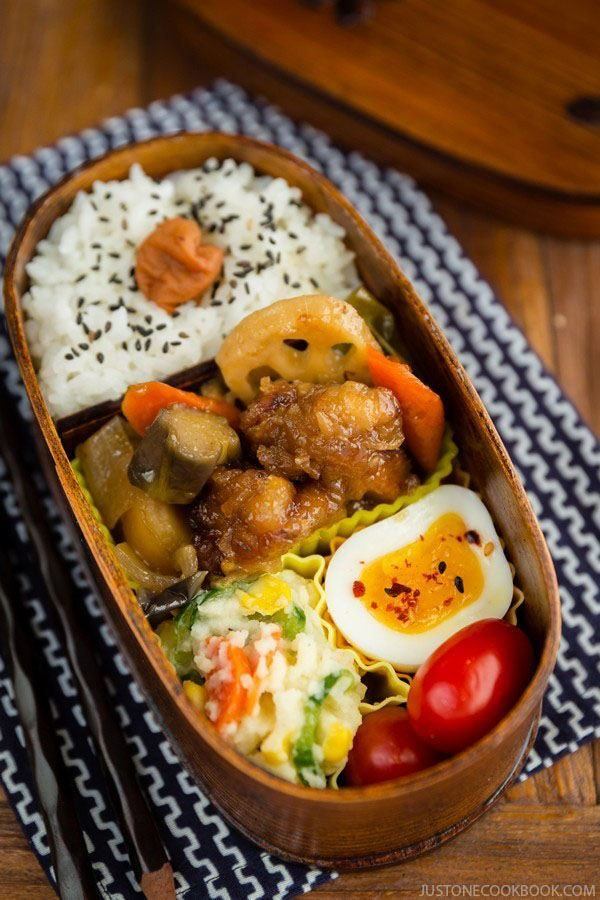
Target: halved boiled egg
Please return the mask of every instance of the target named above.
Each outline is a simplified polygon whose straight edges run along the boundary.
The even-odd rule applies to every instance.
[[[325,590],[330,617],[347,641],[369,657],[388,661],[399,670],[415,671],[439,645],[464,626],[483,618],[502,618],[509,609],[513,591],[512,575],[489,513],[476,493],[460,486],[444,485],[394,516],[356,532],[333,555],[326,574]]]

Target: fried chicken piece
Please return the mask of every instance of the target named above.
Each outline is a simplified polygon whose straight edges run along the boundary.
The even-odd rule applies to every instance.
[[[410,473],[409,460],[400,448],[403,442],[402,417],[398,402],[390,390],[351,381],[340,384],[316,385],[299,382],[265,381],[257,398],[241,416],[241,429],[261,465],[269,472],[295,480],[314,479],[323,487],[343,495],[346,500],[360,501],[365,497],[385,502],[393,500],[406,490]]]
[[[264,571],[284,553],[317,528],[330,524],[345,515],[345,505],[341,497],[314,484],[296,485],[283,477],[254,469],[241,470],[219,467],[214,472],[208,482],[199,501],[193,508],[190,519],[200,568],[215,573],[229,574],[235,571]]]

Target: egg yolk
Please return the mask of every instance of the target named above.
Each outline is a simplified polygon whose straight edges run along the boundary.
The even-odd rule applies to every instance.
[[[375,618],[388,627],[406,633],[420,633],[430,629],[477,600],[483,590],[484,580],[481,564],[473,547],[482,543],[478,533],[468,529],[464,521],[458,514],[449,513],[440,517],[415,542],[376,559],[363,567],[359,580],[354,582],[353,592]]]

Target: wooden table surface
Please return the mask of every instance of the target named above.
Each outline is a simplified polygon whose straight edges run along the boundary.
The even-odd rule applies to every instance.
[[[30,150],[124,110],[210,81],[215,71],[184,45],[173,26],[172,9],[157,0],[2,0],[0,7],[0,160]],[[598,839],[600,832],[600,744],[590,745],[524,783],[511,788],[497,807],[467,832],[434,853],[400,866],[343,876],[318,893],[330,897],[419,896],[422,885],[559,885],[600,886]],[[600,429],[600,243],[559,240],[511,226],[436,196],[437,206],[454,233],[594,429]],[[0,802],[0,890],[3,900],[54,897],[4,798]],[[221,74],[243,83],[244,70],[229,59]]]

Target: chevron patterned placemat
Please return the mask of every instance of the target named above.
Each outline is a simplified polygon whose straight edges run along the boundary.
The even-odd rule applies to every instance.
[[[524,771],[523,779],[600,734],[600,647],[594,619],[600,614],[600,445],[555,383],[436,213],[424,193],[405,174],[379,167],[357,153],[344,154],[314,128],[295,124],[270,105],[252,99],[234,85],[220,81],[211,88],[135,110],[25,157],[16,157],[0,169],[0,257],[4,260],[12,235],[31,202],[73,167],[114,147],[151,136],[185,130],[217,129],[244,133],[281,144],[319,168],[343,190],[401,262],[464,362],[504,439],[524,481],[553,555],[561,587],[564,627],[558,661],[547,692],[539,734]],[[281,898],[305,891],[335,875],[284,863],[261,851],[227,825],[181,766],[129,672],[84,575],[54,507],[48,497],[48,514],[81,596],[140,777],[175,868],[179,896],[227,898]],[[92,751],[74,684],[44,600],[43,587],[23,571],[23,614],[31,619],[67,764],[80,794],[80,813],[101,892],[106,898],[129,898],[137,894],[124,843],[103,790],[98,764]],[[0,777],[20,822],[49,878],[53,878],[43,822],[36,806],[10,683],[0,660]],[[29,418],[27,403],[1,319],[0,324],[0,376],[20,415]],[[0,496],[16,526],[6,540],[25,541],[20,515],[0,457]]]

